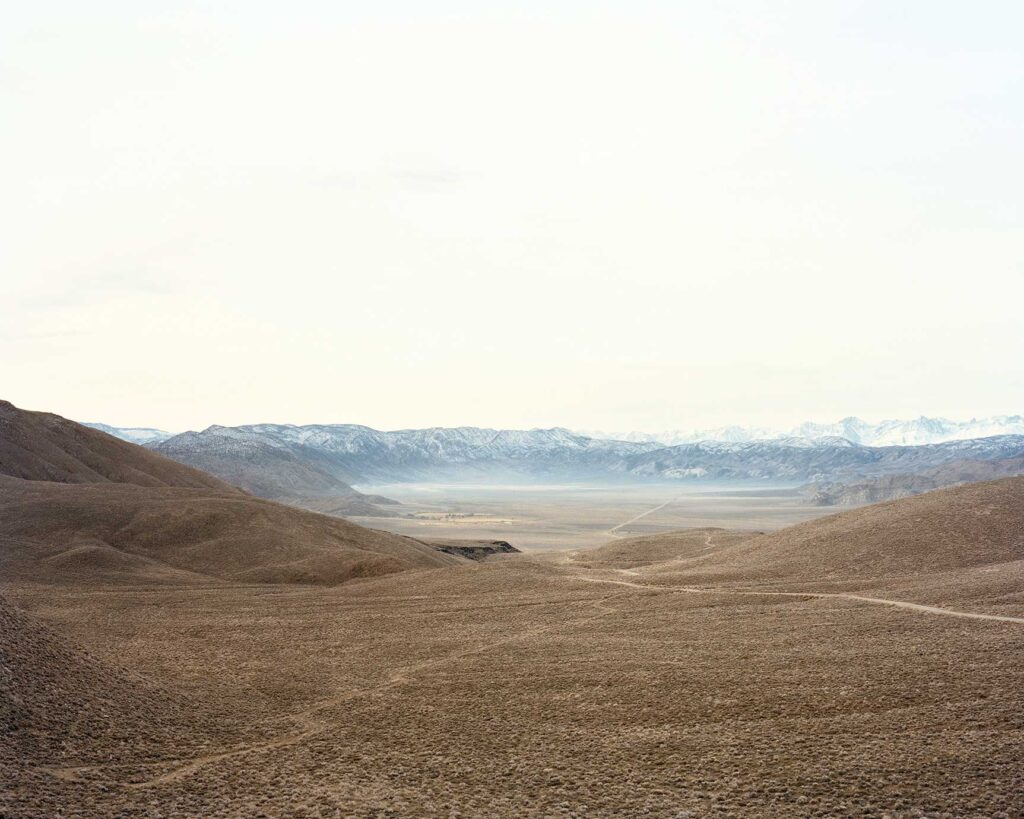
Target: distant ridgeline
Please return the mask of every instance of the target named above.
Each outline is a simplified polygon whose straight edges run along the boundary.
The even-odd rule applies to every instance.
[[[921,445],[865,446],[841,437],[797,437],[738,442],[706,441],[668,446],[652,441],[627,441],[593,438],[561,428],[522,431],[473,428],[437,428],[385,432],[358,425],[288,425],[262,424],[236,427],[213,426],[200,432],[188,432],[148,444],[152,450],[265,496],[342,491],[353,484],[381,484],[405,482],[529,482],[735,481],[773,483],[844,482],[890,475],[912,474],[961,461],[988,462],[1024,456],[1024,435],[1002,435]]]

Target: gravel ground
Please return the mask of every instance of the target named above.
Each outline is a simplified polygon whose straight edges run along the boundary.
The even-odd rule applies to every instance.
[[[138,754],[117,735],[77,736],[59,752],[4,760],[0,812],[4,816],[937,816],[1024,816],[1024,624],[958,619],[844,600],[701,594],[582,581],[639,576],[562,557],[504,556],[478,566],[405,573],[330,589],[248,586],[64,588],[24,585],[7,589],[8,596],[111,667],[125,667],[193,704],[194,722],[218,738],[195,747],[196,725],[168,706],[180,726],[180,742],[170,733],[174,720],[160,719],[161,753]]]

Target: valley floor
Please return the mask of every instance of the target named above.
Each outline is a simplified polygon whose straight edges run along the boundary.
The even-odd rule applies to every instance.
[[[356,523],[418,538],[505,539],[526,550],[560,550],[595,546],[623,537],[710,526],[772,530],[829,514],[837,509],[812,505],[791,486],[766,486],[635,483],[628,485],[526,485],[522,486],[417,484],[359,487],[366,492],[384,495],[402,503],[387,510],[398,517],[348,517]]]
[[[688,591],[671,572],[603,565],[578,552],[496,557],[480,565],[405,573],[323,589],[293,586],[85,587],[14,586],[4,589],[9,598],[108,661],[164,683],[196,703],[196,718],[220,725],[220,737],[202,747],[175,742],[154,758],[137,756],[131,747],[77,745],[47,760],[24,760],[0,781],[0,815],[7,816],[683,816],[1024,816],[1024,663],[1024,603],[1018,595],[985,596],[937,577],[931,584],[786,589],[764,581]],[[1005,618],[976,619],[852,598],[851,594]]]

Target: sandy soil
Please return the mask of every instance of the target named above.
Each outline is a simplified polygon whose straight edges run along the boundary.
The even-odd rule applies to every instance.
[[[47,587],[20,586],[8,592],[20,603],[111,662],[129,665],[232,721],[241,741],[203,749],[169,742],[160,761],[135,756],[131,747],[111,748],[102,766],[68,756],[39,762],[0,803],[7,816],[39,816],[64,805],[67,815],[256,816],[566,815],[737,816],[847,815],[1019,816],[1024,809],[1024,772],[1021,768],[1024,622],[969,620],[839,597],[749,595],[709,590],[694,595],[648,585],[638,570],[587,567],[565,554],[542,558],[512,556],[479,566],[409,573],[329,589],[250,587],[67,590],[55,597]]]

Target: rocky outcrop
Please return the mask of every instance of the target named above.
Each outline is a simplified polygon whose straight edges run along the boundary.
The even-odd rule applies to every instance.
[[[495,554],[519,553],[519,550],[506,541],[501,540],[487,541],[465,540],[447,540],[443,541],[426,541],[439,551],[449,554],[463,557],[473,560],[483,560]]]

